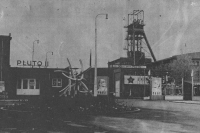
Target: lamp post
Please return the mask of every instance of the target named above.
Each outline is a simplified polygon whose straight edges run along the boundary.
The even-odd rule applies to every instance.
[[[35,42],[39,43],[39,40],[35,40],[33,43],[33,47],[32,56],[32,62],[31,63],[33,68],[33,63],[32,65],[34,58],[34,46]]]
[[[150,90],[150,100],[152,97],[152,88],[151,75],[151,70],[149,68],[148,74],[149,80],[149,84],[150,88],[149,86]]]
[[[46,58],[45,63],[46,68],[47,68],[49,64],[48,65],[47,54],[50,53],[53,55],[53,52],[52,51],[48,51],[46,54]]]
[[[97,22],[96,21],[98,16],[102,15],[106,15],[106,19],[108,19],[108,14],[98,14],[97,16],[96,14],[95,21],[95,67],[94,80],[94,95],[96,98],[97,94]]]

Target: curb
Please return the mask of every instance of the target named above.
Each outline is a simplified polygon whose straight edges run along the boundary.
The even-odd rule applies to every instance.
[[[196,102],[192,101],[194,102],[190,101],[192,102],[186,101],[168,101],[170,102],[179,103],[192,104],[199,104],[200,106],[200,101]]]

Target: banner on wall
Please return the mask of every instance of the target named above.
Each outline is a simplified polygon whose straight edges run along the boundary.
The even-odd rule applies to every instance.
[[[152,78],[152,84],[151,82],[152,86],[152,95],[162,95],[162,82],[161,78],[153,77]]]
[[[108,95],[109,82],[109,78],[106,76],[98,76],[97,79],[98,83],[97,90],[97,95]]]
[[[138,76],[128,75],[124,75],[124,84],[144,84],[148,85],[150,83],[149,76]]]

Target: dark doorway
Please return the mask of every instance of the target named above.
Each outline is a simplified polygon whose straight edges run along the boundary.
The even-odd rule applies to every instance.
[[[183,96],[183,100],[192,100],[192,84],[187,82],[184,82]]]
[[[144,86],[138,85],[125,85],[125,97],[128,98],[142,98],[144,95]]]

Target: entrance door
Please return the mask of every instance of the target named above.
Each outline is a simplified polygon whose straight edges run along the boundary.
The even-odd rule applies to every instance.
[[[145,88],[139,85],[125,85],[125,97],[128,98],[139,98],[143,97],[144,89]]]
[[[139,97],[140,97],[140,88],[134,87],[132,87],[131,90],[131,96],[136,98]]]
[[[143,95],[143,90],[144,88],[140,86],[135,85],[135,87],[134,85],[131,89],[132,94],[131,92],[132,97],[137,98],[141,98]]]

